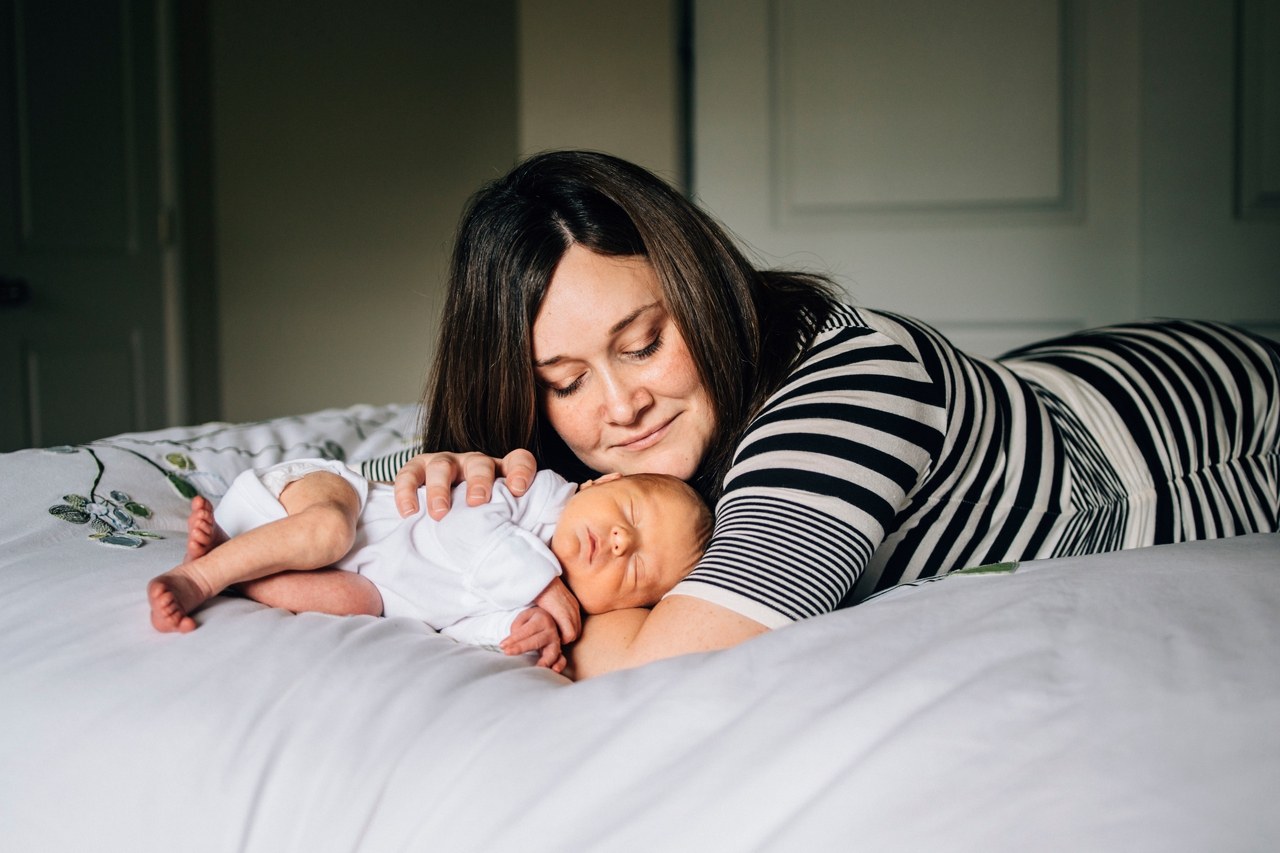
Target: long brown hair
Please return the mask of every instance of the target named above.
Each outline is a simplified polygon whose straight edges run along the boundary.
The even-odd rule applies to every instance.
[[[830,280],[811,274],[756,270],[714,219],[647,170],[607,154],[562,150],[535,156],[477,192],[464,212],[454,248],[437,354],[426,390],[423,425],[424,451],[480,451],[497,458],[518,447],[531,449],[542,467],[551,467],[573,480],[592,475],[541,416],[532,349],[532,326],[556,265],[574,242],[601,255],[645,257],[658,277],[666,304],[687,347],[713,407],[716,429],[693,484],[714,505],[739,435],[770,394],[778,388],[827,315],[836,298]]]

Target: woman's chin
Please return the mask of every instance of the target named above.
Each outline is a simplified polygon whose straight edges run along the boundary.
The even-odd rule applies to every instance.
[[[588,461],[589,467],[602,473],[619,473],[626,475],[645,473],[668,475],[683,480],[689,480],[696,470],[696,463],[691,463],[684,454],[672,453],[656,448],[652,452],[611,454],[595,463]]]

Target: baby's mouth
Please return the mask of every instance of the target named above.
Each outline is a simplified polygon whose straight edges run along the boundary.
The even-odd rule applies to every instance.
[[[595,557],[599,550],[599,540],[592,532],[590,528],[586,528],[586,555],[588,565],[593,564]]]

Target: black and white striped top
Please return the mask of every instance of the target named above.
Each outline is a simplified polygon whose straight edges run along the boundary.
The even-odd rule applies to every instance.
[[[1276,529],[1280,509],[1280,359],[1276,345],[1218,323],[1146,322],[1086,332],[1020,350],[999,361],[965,355],[924,323],[885,313],[843,306],[834,311],[795,370],[749,425],[736,452],[716,513],[714,535],[700,564],[672,592],[712,601],[771,627],[832,610],[894,585],[984,563],[1078,554]],[[394,473],[410,453],[368,462],[366,475]]]
[[[924,323],[893,315],[843,306],[832,315],[797,368],[748,427],[726,479],[710,546],[696,570],[671,592],[710,600],[772,627],[859,601],[880,589],[968,566],[1018,559],[1084,554],[1159,543],[1277,530],[1280,405],[1277,346],[1223,325],[1191,322],[1141,323],[1087,332],[1019,351],[999,362],[962,353]]]

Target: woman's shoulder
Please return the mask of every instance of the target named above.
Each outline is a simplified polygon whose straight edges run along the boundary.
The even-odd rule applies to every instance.
[[[941,338],[940,333],[928,324],[916,318],[891,312],[855,306],[842,302],[833,304],[823,324],[819,327],[818,334],[849,329],[865,329],[871,332],[877,332],[891,337],[909,339],[922,333],[926,333]]]
[[[797,364],[798,368],[815,359],[820,359],[835,346],[846,345],[862,348],[888,348],[900,350],[899,356],[918,363],[935,362],[943,352],[954,350],[951,344],[938,332],[926,323],[908,316],[841,303],[835,303],[817,333],[807,352],[803,354]]]

